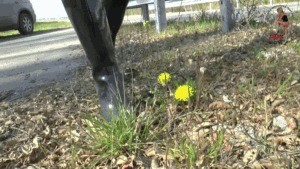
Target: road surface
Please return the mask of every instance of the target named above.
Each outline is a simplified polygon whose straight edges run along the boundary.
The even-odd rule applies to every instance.
[[[85,58],[83,50],[73,29],[66,29],[64,30],[56,31],[48,33],[24,37],[23,36],[10,40],[4,39],[0,39],[0,102],[5,97],[16,98],[27,94],[34,90],[39,86],[46,84],[50,84],[53,82],[69,80],[74,74],[74,69],[87,64],[87,59]]]

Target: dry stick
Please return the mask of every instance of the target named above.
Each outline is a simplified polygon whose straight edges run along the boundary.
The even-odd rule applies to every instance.
[[[300,102],[297,100],[295,100],[299,107],[300,107]]]
[[[267,144],[266,144],[263,142],[251,136],[246,130],[245,126],[243,125],[242,124],[244,132],[243,130],[242,132],[252,140],[261,145],[265,146],[269,148],[271,148],[271,146]]]
[[[169,168],[168,163],[168,158],[169,146],[167,144],[165,157],[166,161],[166,168],[168,169]]]
[[[70,85],[71,91],[75,99],[76,104],[79,105],[77,96],[76,95],[72,84]]]

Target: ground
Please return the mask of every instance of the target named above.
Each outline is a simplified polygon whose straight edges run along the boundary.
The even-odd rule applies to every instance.
[[[68,83],[59,83],[43,87],[40,91],[12,102],[3,100],[0,106],[0,168],[19,168],[23,167],[40,168],[124,168],[207,168],[211,167],[220,168],[300,168],[300,143],[298,122],[300,118],[300,64],[300,51],[299,28],[295,26],[288,44],[271,44],[266,40],[271,31],[268,27],[259,26],[237,30],[225,35],[219,31],[220,24],[214,20],[196,21],[185,23],[172,23],[168,30],[161,34],[155,34],[153,24],[124,26],[118,36],[116,52],[123,69],[129,97],[134,107],[133,115],[125,115],[133,124],[125,124],[127,119],[123,118],[110,123],[100,120],[98,114],[100,110],[89,67],[78,69],[76,78]],[[174,89],[181,84],[188,84],[195,88],[196,94],[187,102],[174,101]],[[171,73],[172,81],[164,87],[157,83],[157,76],[163,72]],[[127,130],[130,139],[121,140],[126,137]]]

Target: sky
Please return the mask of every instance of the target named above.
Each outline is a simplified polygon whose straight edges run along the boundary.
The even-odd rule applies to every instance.
[[[62,3],[61,0],[30,0],[32,4],[37,17],[37,19],[47,19],[62,18],[67,17],[67,15],[65,11]]]

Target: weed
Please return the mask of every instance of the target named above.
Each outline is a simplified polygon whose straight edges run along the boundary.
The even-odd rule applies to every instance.
[[[247,83],[242,83],[238,85],[238,91],[245,97],[250,97],[252,101],[255,97],[255,87],[256,83],[255,78],[256,77],[252,76],[251,81],[250,81]]]
[[[198,149],[195,144],[191,141],[186,139],[187,138],[181,138],[178,143],[177,148],[170,149],[170,153],[175,157],[178,157],[182,159],[186,160],[188,167],[191,168],[195,167],[195,165],[198,159],[198,153],[197,151]]]
[[[297,54],[300,54],[300,42],[294,42],[296,43],[292,43],[292,45]]]
[[[216,142],[208,149],[207,154],[212,160],[214,162],[216,162],[218,159],[220,155],[220,153],[223,147],[224,133],[224,131],[220,131],[218,134]]]
[[[180,141],[179,148],[180,152],[185,156],[188,162],[189,166],[194,166],[196,162],[197,158],[198,155],[196,146],[191,141],[187,141],[183,139]]]
[[[292,80],[293,75],[291,75],[293,74],[289,75],[287,79],[281,84],[280,85],[275,93],[277,95],[286,95],[288,91],[287,92],[288,85],[289,85],[291,80]]]

